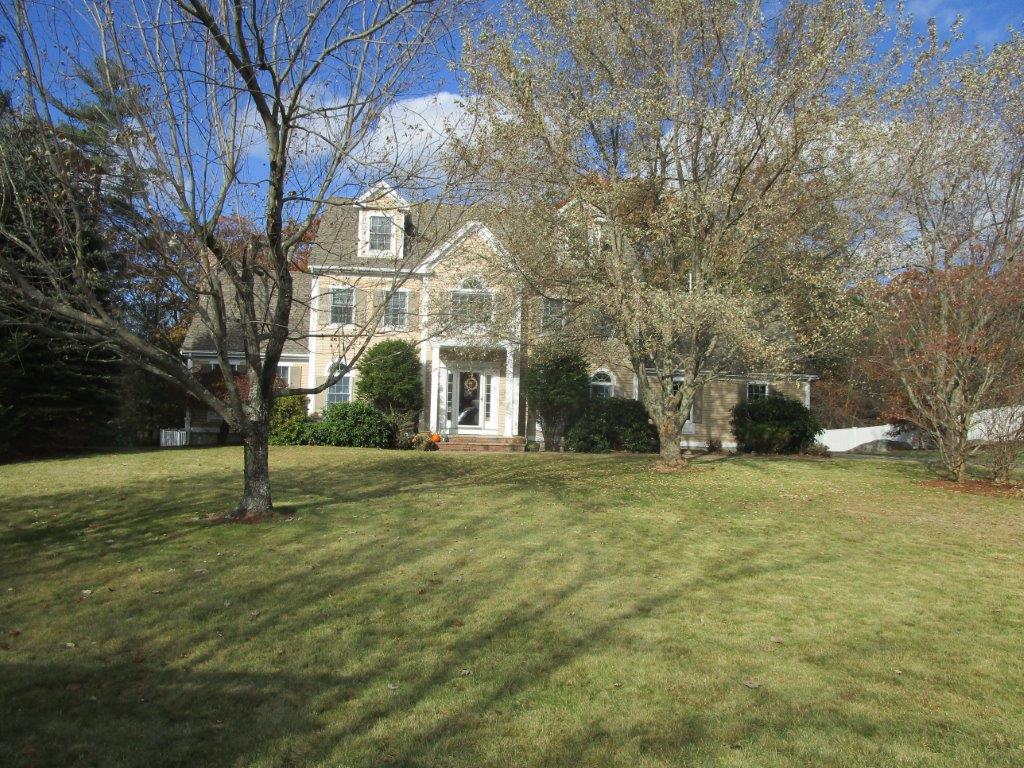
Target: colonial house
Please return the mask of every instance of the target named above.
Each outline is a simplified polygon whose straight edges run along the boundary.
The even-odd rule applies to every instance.
[[[391,188],[379,184],[358,198],[339,201],[324,214],[308,256],[308,270],[294,273],[295,301],[291,319],[292,332],[280,361],[279,378],[294,387],[323,385],[338,360],[356,359],[359,351],[384,338],[404,338],[417,346],[421,358],[424,404],[419,429],[445,434],[454,443],[520,448],[527,441],[544,439],[519,386],[534,342],[561,329],[565,306],[560,300],[530,294],[515,277],[502,243],[480,213],[455,206],[411,205]],[[738,374],[705,385],[684,428],[684,445],[702,449],[714,438],[727,447],[735,446],[729,423],[731,409],[740,399],[764,397],[774,390],[810,404],[811,375]],[[638,398],[637,378],[623,350],[610,339],[586,345],[592,395]],[[188,331],[181,351],[193,367],[216,365],[212,336],[198,317]],[[356,395],[359,376],[357,359],[353,370],[323,392],[309,398],[309,411],[317,414],[329,404],[348,401]],[[185,422],[190,444],[214,442],[224,432],[217,413],[191,409]],[[242,364],[241,343],[232,363]]]

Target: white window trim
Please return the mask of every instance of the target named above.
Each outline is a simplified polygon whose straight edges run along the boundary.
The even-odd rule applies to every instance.
[[[454,299],[455,295],[487,295],[490,299],[490,312],[488,318],[482,322],[467,324],[467,329],[471,330],[487,326],[494,322],[495,307],[494,306],[494,291],[487,286],[487,282],[479,275],[468,275],[463,278],[458,285],[450,291],[450,299]],[[467,281],[473,279],[478,280],[483,287],[479,288],[467,288],[463,287]],[[455,321],[455,314],[454,301],[452,301],[452,317]]]
[[[771,386],[770,382],[759,380],[752,380],[745,383],[745,398],[747,401],[751,400],[750,393],[750,389],[751,385],[758,386],[765,386],[765,392],[764,397],[767,398],[771,393]]]
[[[349,402],[353,401],[355,393],[355,369],[350,369],[347,373],[338,380],[335,385],[347,378],[349,379],[349,400],[340,402]],[[330,386],[324,390],[324,402],[325,406],[333,404],[329,399],[330,393]],[[331,370],[335,365],[329,362],[324,369],[325,380],[330,374]],[[339,362],[345,366],[345,360]]]
[[[379,258],[387,256],[393,257],[400,252],[404,245],[404,214],[399,210],[383,208],[365,208],[360,211],[359,219],[358,246],[357,251],[362,258]],[[381,216],[390,219],[392,228],[390,242],[390,248],[386,250],[376,250],[370,248],[370,219],[376,216]]]
[[[541,311],[541,329],[544,331],[554,331],[563,330],[566,325],[566,300],[558,297],[543,297]],[[547,309],[549,302],[559,302],[561,305],[561,311],[557,318],[558,322],[549,326],[547,322],[548,318]]]
[[[379,212],[369,214],[368,219],[368,250],[372,252],[393,252],[392,244],[394,240],[394,223],[388,215]],[[374,247],[372,244],[374,236],[386,236],[387,238],[387,247]],[[374,232],[374,220],[382,220],[387,223],[387,232]]]
[[[330,299],[328,303],[327,316],[325,325],[336,328],[352,328],[356,326],[356,287],[352,285],[337,284],[329,287],[328,292]],[[335,323],[333,320],[333,301],[334,291],[350,290],[352,293],[352,322],[348,323]]]
[[[410,328],[409,295],[412,289],[406,288],[398,288],[391,291],[386,291],[387,295],[384,306],[381,309],[381,314],[380,331],[408,331]],[[389,325],[385,322],[387,303],[393,296],[404,293],[405,297],[404,324],[400,326]]]

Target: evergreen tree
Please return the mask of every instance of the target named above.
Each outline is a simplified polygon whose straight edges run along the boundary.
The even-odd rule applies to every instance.
[[[62,321],[39,312],[29,313],[0,297],[0,435],[0,455],[30,455],[108,444],[114,439],[114,418],[117,408],[117,380],[120,366],[110,349],[69,339]],[[0,181],[0,215],[6,232],[44,244],[48,253],[58,255],[66,251],[67,245],[61,225],[68,204],[60,184],[47,185],[42,171],[78,175],[80,195],[91,195],[91,163],[70,140],[63,143],[67,151],[59,158],[47,156],[38,135],[49,128],[36,119],[7,109],[0,119],[0,151],[19,158],[20,162],[6,167],[23,169],[24,177],[15,179],[10,171]],[[71,262],[58,276],[38,274],[9,240],[0,243],[8,258],[21,260],[23,276],[52,291],[68,291],[74,281],[85,278],[89,290],[112,306],[121,268],[106,249],[97,215],[85,228],[88,259],[81,270],[73,270]]]

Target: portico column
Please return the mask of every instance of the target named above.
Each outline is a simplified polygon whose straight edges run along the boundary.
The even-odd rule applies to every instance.
[[[432,433],[438,432],[439,391],[440,373],[440,348],[436,346],[432,349],[431,374],[429,428]]]
[[[519,380],[515,368],[515,355],[513,345],[509,344],[506,348],[505,375],[505,435],[515,437],[518,433],[518,410]]]

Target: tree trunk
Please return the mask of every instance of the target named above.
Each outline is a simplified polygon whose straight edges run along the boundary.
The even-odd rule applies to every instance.
[[[952,480],[957,483],[961,483],[965,480],[966,474],[966,459],[962,451],[956,451],[949,456],[947,463],[947,468]]]
[[[941,461],[950,479],[957,483],[963,482],[966,476],[967,456],[966,440],[946,436],[939,439],[938,444]]]
[[[660,419],[657,425],[660,442],[660,455],[663,460],[668,461],[678,460],[682,457],[681,438],[681,429],[678,418],[675,414],[669,414]]]
[[[243,495],[239,506],[234,515],[235,519],[248,520],[256,520],[267,519],[273,515],[273,509],[269,473],[269,453],[268,430],[260,425],[244,436],[244,484]]]

